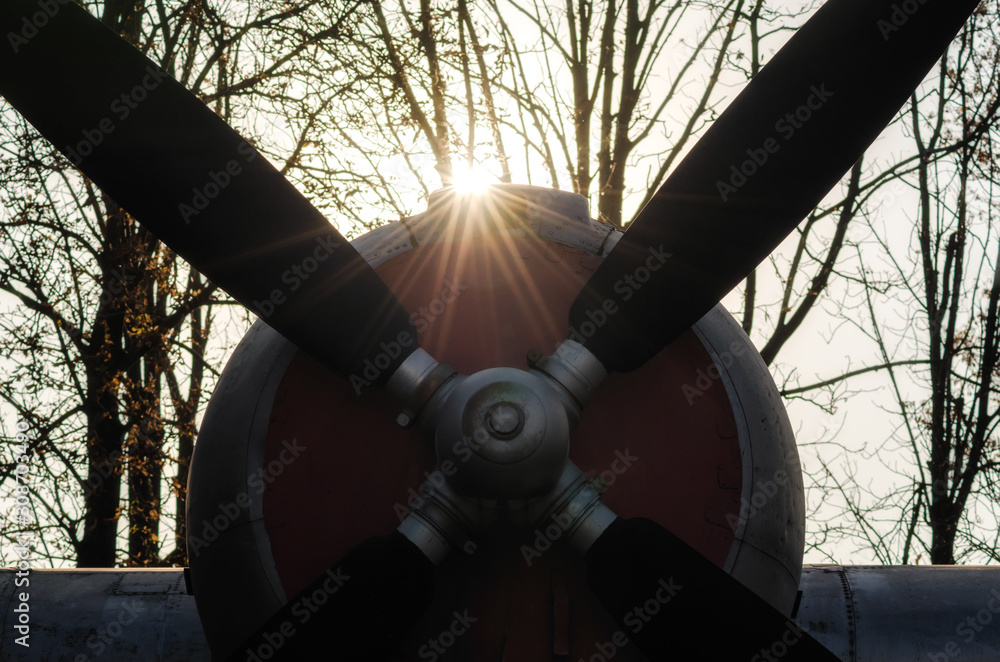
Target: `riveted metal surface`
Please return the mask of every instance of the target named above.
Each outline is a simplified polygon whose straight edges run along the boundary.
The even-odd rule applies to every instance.
[[[604,256],[612,249],[622,234],[612,226],[589,218],[588,204],[585,198],[577,194],[534,186],[507,185],[496,189],[500,204],[510,205],[515,200],[520,213],[506,215],[503,227],[489,229],[494,233],[499,230],[516,237],[537,236],[549,242],[575,248],[595,255]],[[462,220],[454,206],[438,204],[432,199],[430,210],[381,227],[354,240],[352,244],[375,267],[401,253],[420,245],[452,240]],[[596,264],[581,260],[567,264],[576,273],[595,268]],[[553,259],[559,260],[560,251],[552,249]],[[481,228],[471,227],[470,232],[482,232]]]
[[[192,596],[186,593],[182,568],[172,569],[103,569],[69,570],[31,569],[26,576],[28,584],[15,585],[16,573],[9,569],[0,570],[0,605],[4,606],[0,638],[0,660],[44,662],[48,661],[121,660],[209,662],[209,650]],[[15,629],[19,615],[14,612],[15,596],[27,592],[30,617],[27,648],[15,641],[20,635]]]
[[[699,377],[702,383],[717,379],[723,383],[736,416],[732,419],[720,419],[718,434],[722,436],[738,436],[744,456],[740,481],[732,473],[731,464],[719,468],[719,484],[742,485],[739,513],[725,513],[725,522],[734,532],[737,539],[724,568],[787,615],[791,613],[799,581],[805,533],[804,491],[795,440],[781,398],[766,366],[749,339],[721,306],[716,306],[695,328],[695,332],[709,351],[714,363],[715,372]],[[697,398],[699,379],[693,379],[688,394]],[[717,522],[720,516],[716,510],[711,521]]]
[[[287,397],[287,391],[279,391],[280,378],[298,350],[266,324],[258,321],[249,331],[232,356],[210,402],[200,430],[191,465],[187,500],[188,546],[192,583],[208,640],[215,651],[247,636],[287,599],[273,564],[269,537],[264,533],[262,498],[265,474],[270,475],[264,463],[264,438],[271,421],[272,403]],[[240,604],[240,619],[232,616],[232,604]]]
[[[845,662],[992,662],[1000,658],[1000,568],[990,566],[874,566],[806,565],[802,571],[802,599],[794,621]],[[45,662],[107,659],[198,662],[210,658],[192,595],[186,594],[182,569],[148,569],[30,570],[28,586],[15,586],[13,569],[0,569],[0,601],[6,615],[0,631],[0,659]],[[567,579],[581,568],[552,564],[547,578],[551,585],[552,654],[568,656],[572,634],[580,627],[574,616],[583,597],[572,589],[580,589]],[[28,649],[15,643],[17,614],[13,610],[16,592],[29,590],[32,619]],[[476,622],[496,637],[508,631],[494,623]],[[478,659],[471,648],[464,648],[465,659]],[[475,649],[498,652],[503,646],[494,642],[493,649]],[[524,616],[512,616],[512,622],[524,621]],[[497,573],[507,571],[501,560]],[[503,555],[494,552],[491,561]],[[518,650],[514,643],[507,650]]]
[[[817,566],[803,567],[801,586],[803,596],[795,621],[806,631],[846,662],[994,662],[1000,658],[1000,568],[977,566]]]

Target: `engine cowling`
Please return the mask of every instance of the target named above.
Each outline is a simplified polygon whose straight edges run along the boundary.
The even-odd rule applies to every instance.
[[[433,447],[415,430],[394,425],[395,407],[384,393],[364,387],[373,378],[363,373],[345,381],[332,374],[260,321],[241,342],[220,379],[205,416],[191,468],[188,505],[188,548],[197,605],[211,649],[220,657],[232,651],[291,596],[362,540],[394,530],[414,504],[448,477],[435,465]],[[609,376],[573,433],[570,457],[604,493],[603,501],[621,517],[646,517],[661,523],[785,613],[791,612],[799,580],[804,536],[804,504],[800,471],[792,432],[769,371],[738,324],[720,305],[639,371]],[[623,233],[590,219],[585,197],[538,187],[494,186],[483,197],[462,197],[448,190],[432,195],[427,212],[383,226],[353,242],[409,311],[420,345],[464,375],[500,365],[524,369],[529,350],[551,351],[572,331],[586,336],[587,328],[568,330],[568,309],[579,289]],[[580,559],[560,545],[558,526],[525,531],[500,522],[439,569],[438,590],[431,608],[398,651],[402,660],[449,650],[460,659],[488,659],[549,660],[556,654],[588,659],[614,645],[616,660],[644,660],[634,647],[614,644],[617,626],[589,592]],[[309,272],[289,271],[289,287]],[[597,326],[610,311],[596,311],[590,321]],[[642,283],[622,283],[622,296]],[[265,660],[274,652],[247,651]]]

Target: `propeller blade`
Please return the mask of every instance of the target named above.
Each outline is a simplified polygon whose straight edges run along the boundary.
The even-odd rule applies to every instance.
[[[622,628],[622,635],[633,642],[653,662],[671,660],[731,662],[780,658],[784,662],[840,662],[838,658],[769,604],[657,523],[643,518],[624,519],[618,517],[585,553],[590,588]]]
[[[575,301],[570,313],[571,339],[584,344],[611,372],[636,369],[705,314],[762,261],[825,196],[892,119],[978,5],[978,0],[931,0],[903,3],[893,0],[830,0],[807,22],[746,87],[706,133],[639,214]]]
[[[213,112],[164,71],[79,6],[67,0],[5,0],[0,6],[0,33],[6,36],[0,48],[0,93],[90,179],[176,253],[301,348],[345,378],[355,376],[355,384],[381,386],[418,345],[408,314],[385,284],[331,224],[265,158]]]
[[[227,658],[229,662],[243,662],[254,659],[297,660],[328,659],[349,661],[387,659],[424,612],[432,599],[434,565],[417,546],[397,531],[388,535],[368,539],[315,579],[279,610]]]

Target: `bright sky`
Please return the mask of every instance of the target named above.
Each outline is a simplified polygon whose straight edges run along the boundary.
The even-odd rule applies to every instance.
[[[850,458],[859,485],[869,485],[877,492],[890,482],[904,480],[888,473],[883,462],[898,462],[903,474],[912,470],[906,466],[909,456],[906,450],[892,451],[881,459],[868,457],[865,451],[881,445],[893,432],[898,420],[884,412],[895,407],[883,372],[851,380],[851,390],[864,391],[839,407],[833,414],[824,413],[814,406],[800,401],[789,402],[788,412],[798,438],[803,463],[808,471],[818,471],[822,461],[843,462],[844,458]],[[816,309],[781,354],[775,372],[779,386],[784,378],[794,374],[803,385],[832,377],[843,371],[846,364],[856,368],[881,362],[871,341],[836,317]],[[872,554],[848,543],[825,549],[826,554],[808,553],[805,562],[825,562],[833,559],[845,563],[868,563],[876,560]],[[895,235],[894,240],[905,245],[908,241],[911,226],[903,211],[909,201],[907,191],[897,191],[892,213],[887,213],[885,222]],[[480,188],[495,178],[487,167],[457,173],[458,184],[471,189]],[[888,135],[877,144],[872,156],[889,155],[900,148],[899,136]],[[738,293],[733,293],[725,301],[730,310],[738,313],[742,305]],[[15,421],[11,413],[0,405],[7,434]],[[642,196],[633,192],[626,204],[626,218]],[[812,491],[806,495],[811,507],[824,503],[821,495]],[[233,325],[228,329],[244,329],[243,315],[234,314]],[[821,516],[829,516],[836,506],[836,499],[829,499],[830,506],[819,511]],[[775,300],[778,296],[775,290],[761,292],[762,300]],[[797,9],[807,3],[790,1],[783,4],[790,9]],[[912,390],[914,399],[920,399],[914,384],[908,383],[903,386]],[[847,469],[843,464],[833,464],[830,469],[843,471]],[[752,337],[759,344],[763,338],[758,330]],[[772,49],[789,34],[770,42]],[[740,87],[730,80],[730,88],[734,94]],[[987,520],[982,525],[996,527],[995,521]],[[164,507],[168,513],[173,507],[172,501]],[[426,159],[425,167],[432,168],[434,164]],[[788,251],[788,244],[778,251]],[[164,530],[161,538],[170,534]]]

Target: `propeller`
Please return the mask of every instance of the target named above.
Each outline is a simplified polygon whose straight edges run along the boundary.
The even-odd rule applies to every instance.
[[[352,660],[379,660],[388,658],[430,603],[433,593],[434,565],[421,549],[397,530],[388,535],[370,538],[359,545],[289,600],[226,658],[230,662],[243,662],[256,659],[301,660],[315,659]]]
[[[5,0],[0,6],[0,24],[6,37],[0,51],[0,93],[91,180],[181,257],[302,349],[356,386],[382,386],[418,345],[408,311],[348,242],[255,148],[173,78],[82,8],[65,0]]]
[[[824,197],[892,119],[978,5],[978,0],[932,0],[904,3],[887,0],[830,0],[795,34],[710,127],[635,219],[573,304],[570,315],[571,338],[585,345],[609,371],[628,371],[639,367],[704,315],[753,270]]]
[[[9,43],[0,49],[0,92],[73,163],[168,246],[294,343],[356,386],[383,386],[404,403],[403,424],[417,419],[442,449],[461,436],[479,458],[453,485],[489,491],[477,497],[527,501],[528,521],[570,521],[576,548],[584,553],[593,592],[624,628],[634,628],[635,641],[651,659],[743,659],[783,645],[792,661],[837,659],[759,598],[655,522],[615,519],[567,460],[569,433],[607,372],[638,368],[708,311],[764,258],[828,192],[887,124],[979,3],[974,0],[908,2],[829,0],[731,104],[648,203],[578,297],[570,312],[571,337],[550,356],[531,358],[529,372],[497,367],[463,378],[419,349],[409,316],[386,286],[336,230],[255,149],[168,75],[71,1],[6,0],[0,9],[0,26]],[[432,571],[460,535],[477,527],[475,500],[452,493],[413,513],[395,533],[366,541],[277,612],[234,656],[268,643],[310,594],[329,592],[328,606],[280,654],[289,660],[339,631],[357,635],[339,660],[386,656],[429,600]],[[697,639],[707,622],[713,637]],[[502,478],[499,463],[518,480]]]
[[[607,371],[629,371],[642,365],[704,315],[753,270],[824,197],[892,119],[979,4],[978,0],[899,3],[886,0],[830,0],[793,36],[716,121],[638,215],[575,300],[570,312],[570,339],[562,345],[574,348],[568,371],[595,358]],[[749,590],[653,521],[616,519],[586,552],[590,585],[609,613],[627,628],[629,615],[663,590],[657,582],[674,580],[684,586],[634,638],[649,659],[765,659],[764,651],[782,647],[791,660],[834,660],[838,659]],[[707,639],[691,635],[707,631],[717,633]]]
[[[621,632],[652,661],[673,660],[720,662],[780,658],[789,662],[839,662],[839,658],[753,592],[656,522],[641,518],[623,519],[615,519],[584,555],[591,590],[621,627]]]
[[[0,7],[0,33],[8,35],[9,46],[0,46],[0,94],[79,169],[160,240],[276,330],[360,390],[368,386],[384,387],[409,357],[417,352],[418,377],[426,371],[435,387],[455,373],[421,352],[408,311],[345,238],[249,143],[172,77],[78,5],[65,1],[5,0]],[[389,653],[429,603],[434,563],[422,549],[398,531],[364,542],[261,625],[233,658],[284,641],[282,659],[305,659],[329,644],[330,633],[340,633],[342,659],[368,659]],[[411,394],[406,383],[395,390],[413,416],[429,393]],[[306,602],[315,594],[330,598],[322,604]],[[297,636],[285,637],[290,626]]]

